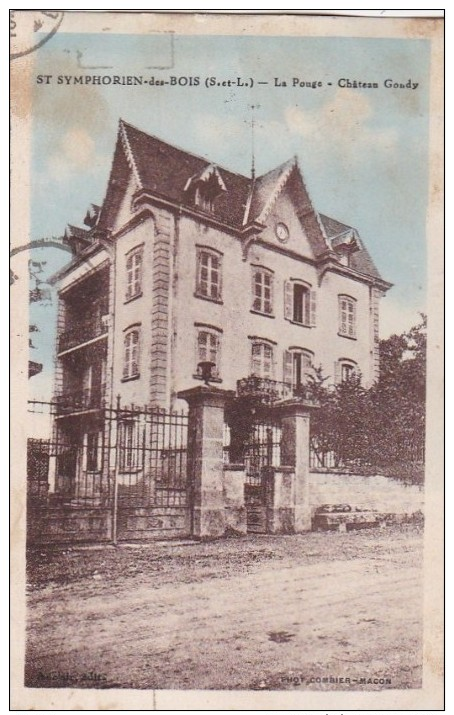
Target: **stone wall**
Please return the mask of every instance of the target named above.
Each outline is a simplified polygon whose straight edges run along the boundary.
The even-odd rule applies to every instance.
[[[143,540],[162,538],[181,538],[189,536],[190,530],[190,509],[186,507],[160,507],[137,508],[118,512],[118,541]]]
[[[389,513],[405,513],[409,514],[424,510],[424,493],[422,487],[415,485],[410,485],[398,480],[382,476],[362,476],[337,474],[315,473],[310,472],[309,479],[310,503],[312,512],[323,504],[348,504],[353,508],[373,509]]]
[[[28,508],[27,521],[28,531],[27,536],[29,543],[53,543],[102,542],[109,541],[111,537],[111,510],[107,509],[84,507],[60,507],[46,509]]]

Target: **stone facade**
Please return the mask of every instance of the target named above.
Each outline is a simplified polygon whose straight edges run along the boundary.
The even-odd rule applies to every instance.
[[[296,159],[252,181],[180,151],[121,122],[117,146],[105,200],[86,231],[73,229],[68,238],[76,253],[73,263],[58,276],[62,304],[73,288],[106,259],[111,263],[108,372],[106,390],[110,402],[119,393],[124,402],[175,407],[177,392],[201,383],[197,368],[203,349],[199,346],[200,334],[215,344],[217,384],[225,389],[235,389],[236,381],[254,372],[278,382],[303,380],[309,365],[321,368],[331,383],[341,380],[343,364],[361,373],[364,386],[370,386],[377,377],[379,301],[389,286],[380,276],[355,229],[318,214],[311,203]],[[137,326],[140,343],[139,370],[130,378],[124,379],[125,333],[132,326]],[[132,298],[126,299],[129,254],[140,249],[140,289]],[[217,256],[216,276],[213,269],[201,290],[200,262]],[[266,308],[263,301],[262,270],[270,277],[270,303]],[[57,359],[57,377],[68,368],[68,360]],[[59,331],[64,330],[64,307],[60,306]]]

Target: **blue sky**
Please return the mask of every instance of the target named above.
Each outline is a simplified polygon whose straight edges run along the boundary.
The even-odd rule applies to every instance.
[[[176,36],[173,41],[168,33],[139,36],[117,35],[66,35],[61,31],[35,53],[35,74],[52,74],[51,85],[34,85],[33,168],[31,239],[62,235],[67,222],[80,225],[88,204],[103,202],[120,117],[152,134],[232,169],[249,175],[251,162],[250,104],[257,105],[255,140],[256,170],[259,175],[296,154],[316,210],[358,228],[384,278],[395,284],[382,305],[382,337],[408,329],[425,309],[426,283],[426,251],[425,218],[427,205],[428,163],[429,42],[425,40],[224,36]],[[201,77],[199,87],[117,86],[58,86],[57,75],[136,74],[165,80],[171,75]],[[34,306],[32,319],[39,321],[41,333],[34,335],[33,359],[44,361],[46,368],[30,385],[35,394],[49,393],[55,317],[53,307]],[[254,88],[204,87],[204,77],[255,79]],[[67,261],[67,253],[39,250],[39,258],[48,261],[46,269],[50,271]],[[342,89],[336,84],[341,77],[379,84],[379,89]],[[323,88],[274,87],[274,77],[291,85],[293,76],[305,82],[322,81]],[[405,83],[410,79],[419,85],[416,90],[383,88],[384,79]],[[269,81],[269,85],[257,85],[257,80]]]

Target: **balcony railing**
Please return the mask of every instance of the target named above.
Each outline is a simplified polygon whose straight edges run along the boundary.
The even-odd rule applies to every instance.
[[[270,405],[282,400],[297,398],[306,401],[314,401],[314,392],[311,386],[302,384],[294,385],[289,382],[281,382],[266,378],[254,376],[250,376],[237,381],[237,392],[238,396],[253,396],[259,398],[261,403]]]
[[[90,387],[72,391],[66,391],[56,397],[57,414],[64,414],[95,409],[99,409],[103,407],[105,402],[105,384]]]
[[[58,342],[59,352],[63,352],[96,338],[107,334],[108,330],[108,316],[106,315],[100,317],[83,320],[79,322],[73,327],[60,334]]]

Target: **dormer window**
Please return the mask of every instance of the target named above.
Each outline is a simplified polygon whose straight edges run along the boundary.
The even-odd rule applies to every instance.
[[[213,212],[216,198],[226,191],[226,187],[218,169],[213,165],[209,165],[203,171],[189,179],[184,189],[190,199],[196,207],[206,212]]]
[[[342,265],[350,266],[350,259],[352,254],[360,250],[361,246],[358,234],[355,229],[348,229],[348,230],[331,239],[331,244],[332,248],[337,255],[338,259]]]

